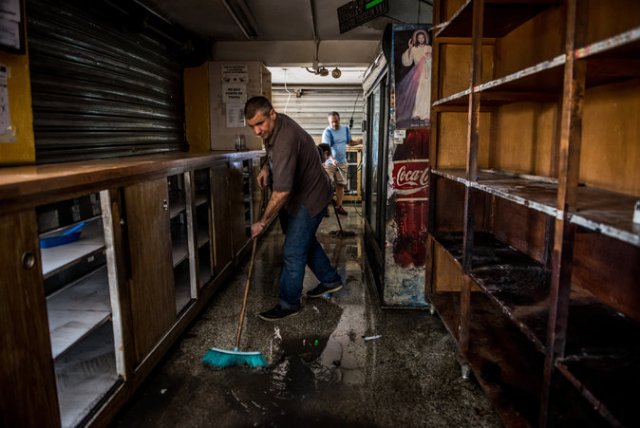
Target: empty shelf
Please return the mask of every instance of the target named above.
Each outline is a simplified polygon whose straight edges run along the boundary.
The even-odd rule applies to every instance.
[[[83,229],[78,241],[54,247],[41,249],[42,267],[44,277],[47,278],[70,265],[103,249],[104,247],[104,236],[101,222],[91,222]]]
[[[486,0],[484,5],[483,30],[483,37],[502,37],[541,12],[545,9],[558,3],[558,0],[540,0],[522,1],[510,3],[502,1],[496,1]],[[473,12],[473,0],[468,0],[452,17],[451,19],[442,26],[436,34],[436,37],[471,37]]]
[[[105,266],[97,270],[51,296],[47,300],[47,306],[53,356],[55,359],[66,350],[109,319],[111,315],[111,309],[108,279]]]
[[[577,211],[569,213],[570,222],[586,229],[596,231],[612,238],[640,247],[640,229],[632,223],[633,209],[637,198],[632,196],[581,185],[578,189]],[[442,177],[499,197],[544,213],[555,218],[558,213],[556,206],[557,190],[558,186],[554,179],[549,178],[515,174],[495,171],[480,171],[476,180],[468,181],[464,170],[432,170],[434,174]]]

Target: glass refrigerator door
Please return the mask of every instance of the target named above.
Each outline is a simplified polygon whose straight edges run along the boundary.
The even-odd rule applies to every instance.
[[[367,166],[366,193],[368,196],[366,199],[366,217],[374,235],[378,236],[378,221],[377,217],[378,195],[378,174],[380,130],[381,116],[380,99],[381,101],[381,89],[379,85],[369,96],[369,111],[370,113],[368,122],[369,126],[368,132],[369,138],[369,143],[367,147]]]

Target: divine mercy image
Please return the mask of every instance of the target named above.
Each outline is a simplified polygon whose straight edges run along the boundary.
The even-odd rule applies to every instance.
[[[430,118],[432,49],[427,29],[420,29],[396,32],[394,39],[396,55],[395,68],[396,92],[396,128],[405,128],[428,127]]]

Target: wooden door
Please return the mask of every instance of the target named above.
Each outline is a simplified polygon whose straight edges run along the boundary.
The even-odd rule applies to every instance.
[[[126,222],[129,246],[131,313],[132,317],[136,362],[140,363],[149,352],[174,323],[176,318],[176,301],[172,260],[167,182],[165,178],[125,187]]]
[[[228,179],[229,169],[227,163],[219,166],[214,166],[211,170],[211,183],[213,214],[213,243],[215,264],[214,271],[217,274],[222,271],[233,258],[233,249],[231,243],[232,232],[229,220],[229,206]]]
[[[0,396],[0,426],[12,427],[25,426],[59,426],[60,422],[50,340],[45,296],[38,250],[37,221],[35,211],[27,211],[19,213],[0,216],[0,270],[2,277],[0,284],[0,324],[2,332],[0,336],[0,383],[4,392]]]

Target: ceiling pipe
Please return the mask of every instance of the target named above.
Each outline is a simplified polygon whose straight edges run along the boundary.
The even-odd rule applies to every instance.
[[[248,40],[253,40],[257,38],[257,31],[255,28],[255,21],[249,9],[244,0],[223,0],[224,5],[240,29]]]
[[[329,74],[329,70],[324,67],[320,67],[318,58],[319,46],[320,41],[317,36],[316,25],[315,3],[314,0],[309,0],[309,4],[311,13],[312,23],[312,33],[315,44],[315,55],[313,63],[312,68],[306,67],[306,70],[311,73],[322,76],[326,76]]]

